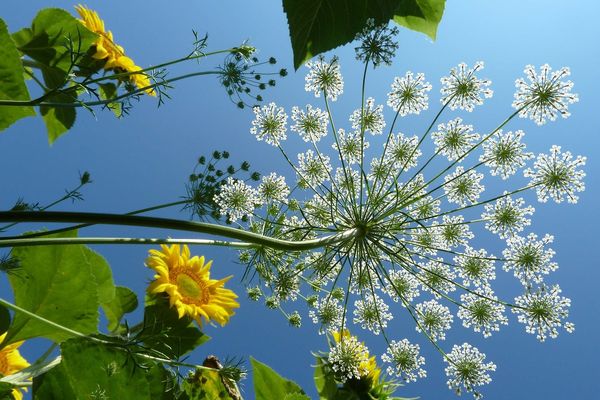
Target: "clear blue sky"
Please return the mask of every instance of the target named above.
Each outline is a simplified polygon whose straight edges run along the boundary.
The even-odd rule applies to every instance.
[[[484,394],[488,400],[519,399],[544,400],[570,398],[593,399],[600,393],[600,346],[597,339],[600,328],[598,286],[600,271],[592,250],[600,245],[595,229],[600,225],[598,209],[600,148],[597,95],[600,91],[599,3],[591,0],[560,1],[552,0],[485,2],[473,0],[449,1],[435,43],[420,34],[404,30],[399,34],[400,49],[392,67],[382,67],[371,75],[367,92],[383,103],[392,78],[407,71],[424,72],[434,86],[430,110],[421,118],[408,118],[401,130],[416,134],[431,120],[439,101],[439,78],[459,62],[485,61],[486,67],[482,75],[493,80],[494,97],[468,118],[482,130],[491,128],[510,113],[514,83],[526,64],[549,64],[554,68],[570,66],[580,102],[571,107],[572,117],[539,128],[527,119],[514,122],[509,129],[524,129],[529,150],[546,153],[552,144],[588,157],[586,189],[577,205],[536,204],[531,232],[555,234],[554,247],[560,268],[553,276],[573,302],[570,319],[576,324],[576,333],[540,344],[511,316],[511,324],[485,340],[456,324],[445,345],[470,341],[499,366]],[[98,112],[97,117],[81,112],[74,128],[49,149],[41,119],[22,120],[0,135],[0,209],[8,209],[18,197],[46,204],[62,194],[63,189],[75,185],[79,171],[90,170],[94,183],[85,190],[86,202],[61,207],[74,210],[120,212],[179,199],[185,193],[184,184],[198,156],[216,149],[229,149],[233,159],[249,161],[260,172],[281,171],[292,177],[276,150],[249,135],[252,112],[236,110],[214,78],[203,78],[178,83],[170,93],[173,99],[158,109],[151,99],[143,99],[124,120],[115,120],[109,112]],[[230,47],[249,39],[265,59],[273,54],[291,75],[265,94],[266,101],[274,101],[288,109],[314,101],[304,90],[304,68],[294,74],[285,16],[278,1],[222,1],[153,2],[133,1],[121,2],[87,1],[89,8],[97,9],[116,39],[139,65],[145,66],[178,57],[191,50],[192,30],[209,33],[209,50]],[[298,383],[314,397],[310,351],[326,350],[325,338],[319,337],[305,314],[302,329],[291,329],[280,315],[243,298],[238,313],[225,328],[208,328],[213,340],[194,354],[198,362],[207,354],[253,356]],[[419,341],[427,361],[428,378],[404,387],[398,394],[432,400],[456,398],[446,387],[443,364],[433,348],[417,335],[407,319],[397,318],[388,329],[392,336]],[[147,247],[104,247],[96,247],[111,263],[117,283],[128,285],[141,295],[151,274],[143,265]],[[12,32],[29,24],[39,7],[56,6],[72,10],[75,3],[68,1],[4,1],[0,14]],[[336,104],[340,118],[357,106],[361,73],[350,46],[338,50],[346,83],[345,95]],[[233,274],[241,278],[242,267],[236,264],[234,250],[199,248],[195,251],[215,259],[213,270],[218,277]],[[499,279],[500,292],[511,294],[517,285],[514,279]],[[384,350],[383,339],[367,338],[370,349],[378,355]],[[89,235],[114,234],[115,229],[97,228],[87,231]],[[496,240],[480,244],[498,253],[501,244]],[[34,359],[36,346],[28,346],[24,354]],[[245,382],[245,394],[252,399],[251,380]],[[161,215],[188,218],[174,210]],[[290,143],[292,153],[301,149],[299,142]],[[219,61],[215,58],[201,65],[210,68]],[[0,278],[2,293],[8,290],[4,278]],[[139,230],[127,229],[122,234],[140,234]],[[232,285],[241,294],[243,288]]]

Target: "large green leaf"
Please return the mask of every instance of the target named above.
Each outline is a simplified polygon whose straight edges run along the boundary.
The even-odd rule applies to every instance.
[[[176,309],[169,306],[168,300],[162,297],[147,297],[144,312],[144,320],[143,341],[146,346],[170,358],[178,358],[192,351],[197,347],[209,340],[209,336],[200,331],[191,318],[185,316],[180,319]]]
[[[64,363],[61,363],[45,373],[34,378],[32,390],[34,400],[78,400],[73,389],[65,368]]]
[[[445,0],[283,0],[283,6],[287,16],[294,57],[294,65],[296,69],[307,60],[318,54],[322,53],[352,41],[358,32],[363,29],[368,19],[372,18],[377,24],[387,22],[391,19],[406,27],[426,34],[435,39],[436,30],[443,13]]]
[[[0,335],[6,332],[9,328],[11,319],[9,310],[5,307],[1,305],[0,306]]]
[[[82,56],[93,44],[98,36],[86,28],[74,17],[65,10],[56,8],[47,8],[38,12],[32,23],[31,28],[25,28],[12,35],[20,51],[43,65],[58,68],[67,72],[72,66],[73,55]]]
[[[23,66],[21,60],[21,56],[9,34],[5,23],[0,18],[0,100],[30,100],[29,94],[25,83]],[[25,117],[36,115],[32,107],[24,107],[0,106],[0,131],[5,129],[18,120]]]
[[[268,366],[258,361],[251,357],[250,359],[252,367],[254,388],[256,400],[288,399],[286,396],[295,394],[305,397],[290,397],[293,399],[302,399],[311,400],[304,393],[304,392],[296,383],[281,376]]]
[[[58,89],[62,89],[61,91],[46,98],[47,102],[64,104],[67,106],[59,107],[54,107],[40,106],[40,112],[46,126],[49,144],[51,144],[60,136],[65,133],[74,125],[76,117],[76,109],[73,104],[77,101],[78,93],[71,87],[71,91],[65,91],[64,87],[67,80],[67,73],[58,67],[42,67],[42,69],[45,86],[51,90]]]
[[[321,400],[330,400],[334,398],[338,390],[338,386],[333,375],[327,369],[321,357],[316,357],[316,364],[314,374],[314,380],[317,391]]]
[[[111,332],[115,331],[119,328],[119,324],[123,316],[127,313],[134,311],[138,305],[138,300],[136,294],[126,287],[117,286],[114,298],[113,297],[112,301],[101,304],[108,321],[108,328]]]
[[[100,277],[105,277],[107,266],[103,260],[91,250],[82,245],[62,245],[58,246],[45,246],[21,247],[13,249],[13,254],[20,262],[20,274],[12,274],[8,276],[14,292],[17,305],[48,320],[85,334],[92,333],[97,330],[99,299],[98,290],[99,286],[96,280],[96,273]],[[7,333],[6,342],[11,343],[21,340],[42,336],[59,342],[73,336],[63,330],[23,314],[17,312]],[[76,231],[69,231],[52,237],[72,237],[76,235]],[[100,284],[102,297],[108,296],[107,283]]]

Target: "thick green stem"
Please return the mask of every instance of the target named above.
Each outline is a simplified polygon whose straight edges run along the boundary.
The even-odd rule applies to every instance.
[[[279,250],[298,251],[323,247],[329,244],[339,242],[357,236],[357,230],[353,229],[316,239],[301,241],[292,241],[273,238],[236,228],[207,223],[162,218],[111,214],[68,212],[40,212],[26,211],[10,212],[0,212],[0,221],[9,222],[43,222],[76,223],[120,225],[148,227],[186,231],[226,237],[241,240],[256,245],[260,245]],[[35,245],[39,243],[48,244],[48,238],[34,239],[21,239],[12,237],[0,239],[0,247],[6,247],[18,245],[19,240],[27,240],[28,245]],[[64,244],[72,242],[72,238],[63,238],[66,240]]]

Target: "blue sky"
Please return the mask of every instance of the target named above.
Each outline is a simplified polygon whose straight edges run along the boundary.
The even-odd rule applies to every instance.
[[[600,326],[598,287],[600,276],[597,259],[591,251],[600,244],[595,230],[600,223],[596,200],[599,194],[600,124],[597,117],[600,59],[598,14],[600,5],[590,0],[577,0],[570,3],[540,0],[491,2],[449,1],[435,43],[415,32],[401,30],[397,55],[392,66],[379,68],[369,76],[367,93],[383,104],[392,79],[408,70],[425,73],[432,86],[430,109],[421,116],[402,119],[401,130],[411,134],[420,133],[439,108],[439,78],[460,62],[485,61],[483,76],[492,79],[495,96],[471,114],[457,113],[482,131],[489,130],[510,113],[515,78],[521,77],[524,65],[549,63],[554,69],[569,65],[580,101],[571,107],[572,117],[539,127],[529,120],[514,120],[508,129],[524,129],[529,151],[547,152],[552,144],[588,157],[586,189],[577,205],[537,204],[530,232],[554,234],[555,259],[561,267],[552,277],[572,300],[571,319],[576,325],[576,333],[540,344],[511,316],[511,324],[485,340],[456,324],[444,345],[470,341],[499,366],[484,394],[488,400],[527,399],[595,398],[600,390],[598,360],[600,353],[597,337]],[[119,212],[175,200],[185,194],[184,184],[198,156],[220,149],[230,150],[233,160],[249,160],[254,169],[266,173],[277,170],[292,179],[292,174],[276,150],[250,136],[251,110],[237,110],[213,77],[179,82],[170,93],[173,99],[157,109],[152,99],[144,99],[121,121],[104,111],[95,116],[80,111],[75,127],[49,148],[41,118],[22,120],[0,135],[0,209],[9,208],[18,197],[48,203],[76,184],[79,171],[90,171],[94,183],[84,190],[85,203],[65,204],[60,209]],[[304,89],[304,67],[294,74],[285,16],[279,2],[201,1],[173,3],[87,1],[89,8],[97,9],[116,39],[139,65],[146,66],[179,57],[191,50],[192,30],[209,33],[209,50],[234,46],[247,39],[260,50],[261,58],[275,57],[291,74],[263,96],[290,110],[293,105],[318,104]],[[194,353],[199,362],[207,354],[253,356],[297,382],[314,397],[310,351],[326,350],[326,344],[306,316],[301,329],[289,328],[284,317],[244,298],[237,314],[225,328],[208,328],[213,340]],[[406,337],[420,343],[427,361],[428,378],[402,388],[397,394],[434,400],[456,398],[445,386],[444,365],[434,349],[415,333],[409,320],[400,316],[388,328],[393,337]],[[116,282],[133,288],[141,295],[151,275],[143,265],[147,247],[96,247],[112,264]],[[346,91],[334,107],[339,119],[346,118],[359,102],[361,66],[355,61],[351,45],[333,52],[340,56]],[[12,32],[29,24],[38,9],[52,5],[71,10],[76,3],[65,1],[7,1],[0,13]],[[214,275],[241,277],[242,267],[235,263],[235,251],[197,247],[196,251],[214,259]],[[517,282],[499,270],[499,292],[511,295],[517,289]],[[478,244],[498,253],[502,248],[498,239],[482,235]],[[373,353],[380,354],[384,348],[383,339],[363,335]],[[115,228],[95,228],[85,232],[90,235],[115,235]],[[159,234],[127,228],[118,232],[122,236]],[[303,149],[301,141],[289,141],[291,155]],[[217,66],[219,58],[202,61],[200,68]],[[173,209],[160,215],[185,218],[189,217]],[[37,349],[34,345],[25,348],[25,354],[34,359]],[[252,399],[251,381],[245,381],[245,394]],[[164,236],[179,236],[176,232],[160,232]],[[3,277],[0,288],[8,291]],[[239,294],[242,286],[232,285]]]

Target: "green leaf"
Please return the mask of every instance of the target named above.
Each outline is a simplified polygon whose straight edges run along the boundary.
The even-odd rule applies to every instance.
[[[0,382],[0,400],[13,400],[14,398],[11,394],[13,389],[12,385],[8,384],[9,383]]]
[[[76,109],[74,106],[78,96],[73,87],[68,91],[62,89],[61,92],[48,96],[44,101],[55,103],[62,103],[66,105],[62,107],[54,107],[40,106],[40,112],[46,126],[49,144],[51,144],[60,136],[68,131],[74,124],[76,117]],[[66,72],[56,67],[42,67],[42,73],[46,87],[50,90],[63,88],[68,81]]]
[[[19,100],[26,101],[30,100],[29,94],[25,83],[23,66],[21,60],[21,56],[9,34],[7,27],[4,21],[0,19],[0,100]],[[0,106],[0,131],[4,130],[15,122],[22,118],[35,115],[35,110],[31,107]]]
[[[66,374],[77,399],[85,399],[94,398],[93,394],[99,395],[103,393],[106,399],[151,399],[149,385],[145,370],[139,366],[129,353],[121,349],[92,342],[86,339],[73,339],[65,342],[61,345],[61,352]]]
[[[177,377],[171,372],[159,364],[154,363],[146,372],[146,378],[149,384],[150,398],[153,400],[174,400],[175,398],[177,386]]]
[[[405,27],[425,33],[434,39],[437,27],[443,12],[445,0],[283,0],[283,6],[287,16],[294,57],[294,66],[297,70],[301,64],[318,54],[322,53],[352,41],[358,32],[362,30],[369,18],[373,18],[376,24],[385,23],[392,19]]]
[[[1,305],[0,306],[0,334],[2,334],[6,332],[10,326],[11,318],[9,310],[5,307]]]
[[[17,305],[45,319],[85,334],[96,332],[98,322],[98,285],[96,281],[95,273],[104,266],[98,264],[98,259],[93,251],[81,245],[17,247],[13,249],[13,254],[20,262],[20,274],[12,274],[8,276],[14,292]],[[46,323],[17,312],[7,333],[6,344],[35,337],[44,337],[59,342],[73,336],[67,332]],[[56,235],[48,235],[48,237],[75,237],[76,231],[70,231]]]
[[[176,309],[169,306],[168,300],[161,296],[156,298],[147,298],[144,313],[144,323],[143,340],[145,345],[150,348],[163,354],[169,358],[178,358],[190,352],[210,339],[210,337],[201,332],[191,318],[187,317],[179,318]]]
[[[102,100],[106,100],[114,98],[118,95],[117,91],[117,87],[114,83],[110,83],[104,84],[99,83],[99,95]],[[109,103],[105,106],[112,111],[114,115],[118,118],[122,117],[123,113],[122,112],[122,103],[117,102],[113,103]]]
[[[77,400],[76,395],[71,385],[65,369],[64,363],[61,363],[49,371],[33,379],[32,395],[34,400]]]
[[[186,400],[210,400],[215,399],[230,400],[234,400],[223,383],[220,375],[217,371],[202,370],[198,369],[189,375],[182,383],[181,388],[183,391]]]
[[[32,23],[31,28],[25,28],[13,34],[13,38],[19,50],[36,61],[46,66],[55,67],[67,72],[72,68],[72,56],[79,56],[71,51],[84,55],[95,41],[98,35],[90,31],[68,12],[62,9],[54,8],[47,8],[38,12]]]
[[[445,6],[445,0],[405,0],[401,6],[396,10],[393,20],[397,23],[412,30],[420,32],[429,36],[432,40],[436,40],[437,28],[442,18]]]
[[[329,400],[334,398],[338,389],[338,387],[333,374],[329,373],[328,368],[323,361],[322,357],[316,357],[316,363],[314,375],[314,380],[317,391],[321,400]]]
[[[262,363],[251,357],[250,359],[252,367],[255,395],[256,400],[287,399],[287,394],[298,394],[305,395],[304,391],[296,383],[281,376],[269,367]]]
[[[101,304],[108,321],[108,328],[111,332],[117,330],[117,329],[122,318],[125,314],[134,311],[138,305],[137,295],[127,287],[117,286],[115,295],[112,301]]]

